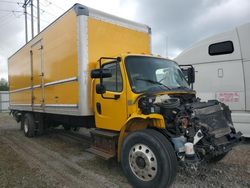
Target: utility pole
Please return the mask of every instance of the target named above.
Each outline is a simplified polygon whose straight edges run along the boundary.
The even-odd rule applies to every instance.
[[[32,36],[32,40],[34,37],[34,21],[33,8],[33,0],[30,0],[31,5],[30,3],[31,7],[31,28]]]
[[[24,0],[24,3],[22,7],[24,8],[25,22],[25,40],[27,44],[28,40],[28,28],[27,13],[28,15],[27,10],[27,5],[29,5],[30,3],[31,9],[31,39],[34,38],[34,10],[33,12],[34,8],[33,0]],[[37,0],[37,33],[40,33],[40,0]]]
[[[37,0],[37,33],[40,33],[40,2],[41,1]]]
[[[27,44],[28,41],[28,32],[27,17],[27,1],[29,0],[24,0],[23,8],[24,8],[25,22],[25,40]]]
[[[165,48],[166,52],[166,58],[168,58],[168,36],[166,36],[166,50]]]

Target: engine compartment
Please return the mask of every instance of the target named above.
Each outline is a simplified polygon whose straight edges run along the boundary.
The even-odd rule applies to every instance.
[[[192,94],[170,94],[166,95],[142,95],[137,103],[143,114],[147,114],[156,113],[160,114],[164,117],[166,130],[161,130],[164,135],[168,137],[174,147],[178,160],[184,163],[191,163],[204,161],[208,161],[218,156],[223,155],[232,149],[233,145],[239,141],[241,136],[240,132],[236,133],[231,117],[231,112],[228,106],[216,100],[211,100],[203,102]]]

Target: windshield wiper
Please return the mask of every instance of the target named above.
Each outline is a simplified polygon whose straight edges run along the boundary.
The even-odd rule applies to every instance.
[[[185,86],[177,86],[179,87],[175,87],[171,89],[180,89],[187,90],[191,90],[191,89]]]
[[[172,89],[162,83],[157,81],[152,80],[148,79],[138,78],[135,80],[140,80],[144,81],[155,84],[162,86],[163,86],[169,90],[170,90]]]

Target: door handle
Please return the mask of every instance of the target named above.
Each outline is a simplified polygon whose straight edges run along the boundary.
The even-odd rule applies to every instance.
[[[116,95],[118,94],[114,95],[114,99],[117,100],[120,98],[120,95]]]
[[[100,114],[102,114],[101,104],[98,102],[97,101],[96,106],[97,112]]]

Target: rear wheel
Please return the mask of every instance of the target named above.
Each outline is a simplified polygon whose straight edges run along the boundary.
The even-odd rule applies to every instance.
[[[34,137],[35,135],[35,122],[34,117],[33,115],[28,113],[29,114],[25,114],[24,116],[23,123],[23,130],[26,137]]]
[[[140,187],[149,188],[153,187],[164,188],[170,186],[176,176],[177,162],[176,158],[175,153],[172,146],[166,138],[160,133],[154,130],[149,129],[146,130],[134,132],[128,135],[125,140],[123,144],[122,149],[121,162],[123,170],[129,182],[135,187]]]
[[[21,118],[20,130],[23,131],[24,129],[24,118]]]

